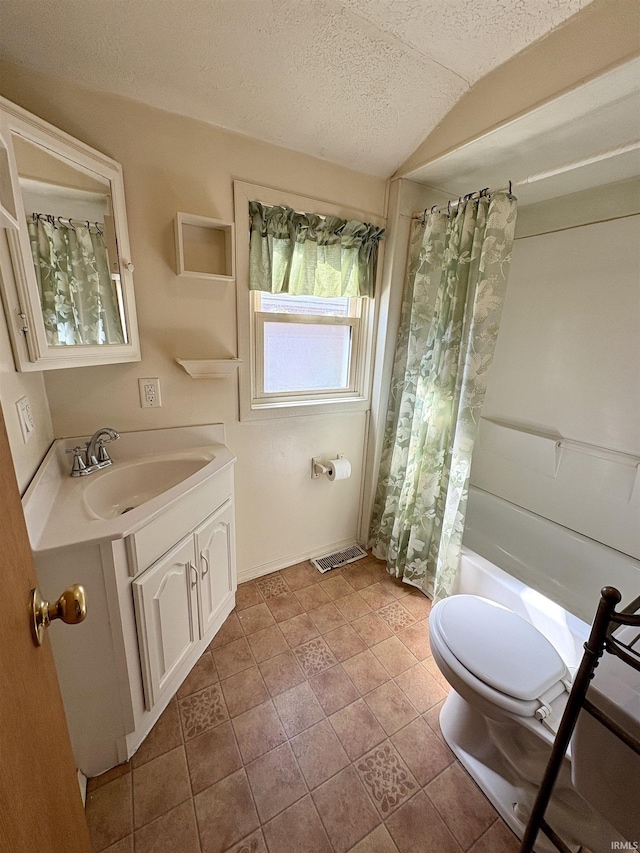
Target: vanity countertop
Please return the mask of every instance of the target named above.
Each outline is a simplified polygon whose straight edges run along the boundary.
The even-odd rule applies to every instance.
[[[236,458],[224,443],[224,427],[220,424],[122,433],[118,440],[109,444],[109,453],[114,465],[86,476],[70,477],[71,457],[66,451],[86,442],[89,436],[56,440],[51,447],[23,498],[23,507],[32,549],[40,553],[76,545],[84,545],[127,537],[163,513],[210,478],[232,465]],[[120,509],[118,489],[123,489],[124,509]]]

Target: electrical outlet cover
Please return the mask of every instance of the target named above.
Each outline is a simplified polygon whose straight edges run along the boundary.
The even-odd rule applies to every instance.
[[[144,408],[153,408],[162,406],[160,391],[160,384],[158,378],[141,378],[137,381],[139,382],[140,406]]]

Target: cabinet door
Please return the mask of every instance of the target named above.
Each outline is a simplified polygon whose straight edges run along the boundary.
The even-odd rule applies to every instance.
[[[181,665],[199,639],[197,619],[197,572],[194,562],[193,540],[190,536],[152,566],[132,583],[136,613],[146,706],[149,711],[162,692],[167,682]]]
[[[206,636],[212,628],[219,612],[229,594],[234,592],[236,587],[235,566],[234,509],[231,500],[224,503],[217,512],[195,530],[195,541],[200,577],[200,637]]]

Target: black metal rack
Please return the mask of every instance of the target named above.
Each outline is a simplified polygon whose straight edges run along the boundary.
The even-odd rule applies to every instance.
[[[640,671],[640,631],[627,643],[614,636],[614,632],[623,626],[637,626],[640,630],[640,596],[621,611],[614,610],[621,600],[621,594],[616,588],[607,586],[603,588],[596,614],[580,665],[575,677],[565,710],[562,717],[543,779],[527,824],[520,848],[520,853],[531,853],[540,829],[561,853],[572,853],[569,848],[546,821],[545,815],[561,765],[577,722],[579,714],[584,711],[590,714],[640,756],[640,741],[627,733],[610,717],[593,704],[587,697],[589,684],[604,652],[614,655],[636,670]]]

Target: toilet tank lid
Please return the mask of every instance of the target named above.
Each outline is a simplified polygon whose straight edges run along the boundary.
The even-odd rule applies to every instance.
[[[453,596],[440,602],[438,620],[443,638],[453,655],[480,680],[497,690],[519,700],[535,700],[569,674],[564,662],[556,650],[540,631],[518,614],[496,603],[478,596],[461,594]]]

